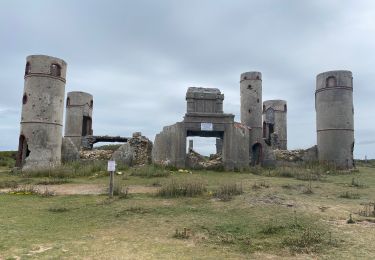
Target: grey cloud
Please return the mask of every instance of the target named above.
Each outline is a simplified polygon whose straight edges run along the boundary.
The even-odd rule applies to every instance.
[[[316,141],[314,100],[315,76],[322,71],[334,69],[351,69],[354,75],[355,124],[357,140],[370,140],[365,137],[374,132],[375,126],[371,119],[372,97],[375,91],[371,86],[375,79],[372,69],[375,65],[371,55],[374,51],[375,42],[374,5],[373,1],[305,1],[295,0],[279,1],[275,0],[253,1],[238,0],[232,1],[217,0],[207,1],[190,0],[182,1],[163,0],[157,1],[74,1],[46,1],[42,0],[28,1],[17,0],[0,2],[0,34],[3,39],[0,43],[2,51],[0,85],[2,91],[7,88],[6,95],[0,95],[0,107],[10,108],[11,113],[1,113],[1,149],[13,149],[17,148],[25,56],[37,53],[60,57],[68,62],[67,91],[80,90],[94,94],[94,131],[101,134],[113,134],[130,135],[132,131],[141,130],[152,138],[165,125],[181,120],[185,111],[185,93],[188,86],[201,86],[218,87],[225,95],[224,108],[226,113],[234,113],[239,122],[239,77],[241,72],[253,70],[261,71],[263,75],[263,99],[284,99],[288,101],[289,144],[292,148],[312,146]],[[374,145],[361,145],[356,147],[355,156],[367,155],[375,158]]]

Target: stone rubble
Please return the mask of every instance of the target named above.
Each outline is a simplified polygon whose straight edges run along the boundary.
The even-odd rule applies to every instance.
[[[151,156],[153,144],[148,138],[144,136],[139,132],[133,133],[133,137],[128,140],[128,142],[120,146],[119,149],[114,152],[112,156],[112,159],[119,163],[129,166],[151,164],[152,160]]]
[[[190,150],[188,154],[186,156],[186,160],[188,167],[188,168],[195,169],[219,169],[223,168],[222,154],[213,154],[208,158],[201,155],[193,150]]]

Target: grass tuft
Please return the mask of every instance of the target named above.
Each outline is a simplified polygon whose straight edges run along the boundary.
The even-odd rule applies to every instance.
[[[157,193],[158,196],[170,198],[179,197],[194,197],[202,195],[207,189],[206,188],[206,184],[201,180],[196,179],[192,179],[180,180],[172,179],[171,181],[165,184],[161,187]]]
[[[144,178],[164,177],[168,177],[170,174],[170,172],[162,168],[152,165],[144,165],[146,166],[136,167],[131,169],[131,171],[130,175],[132,176],[136,176]]]
[[[233,196],[242,194],[243,193],[243,189],[242,184],[232,183],[226,183],[228,184],[223,184],[213,193],[215,197],[221,200],[222,201],[227,201],[231,200]]]
[[[347,191],[339,195],[339,198],[354,199],[360,199],[360,194],[356,193],[352,193],[352,192]]]

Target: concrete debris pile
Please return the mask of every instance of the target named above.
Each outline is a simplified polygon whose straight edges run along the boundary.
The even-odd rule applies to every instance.
[[[80,153],[80,158],[84,160],[108,160],[111,158],[113,151],[109,150],[81,150]]]
[[[128,140],[128,142],[120,146],[118,150],[113,153],[112,158],[114,160],[119,164],[120,163],[129,166],[151,164],[152,160],[151,156],[153,144],[146,136],[142,136],[140,132],[135,132],[137,133],[133,133],[133,137]]]
[[[186,160],[188,168],[195,169],[211,169],[211,170],[224,168],[223,167],[223,163],[222,156],[221,154],[216,154],[210,155],[209,159],[208,157],[203,156],[193,150],[189,150],[191,151],[186,155]]]
[[[276,158],[276,160],[281,161],[296,162],[301,161],[303,160],[303,156],[305,151],[301,149],[297,149],[299,150],[274,150]]]
[[[275,155],[277,161],[290,162],[290,163],[303,162],[307,162],[316,161],[317,159],[317,146],[313,146],[313,147],[307,149],[289,150],[274,150]]]

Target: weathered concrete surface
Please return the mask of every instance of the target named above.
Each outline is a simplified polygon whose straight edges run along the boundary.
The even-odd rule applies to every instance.
[[[130,138],[128,142],[120,146],[119,149],[114,152],[112,156],[112,159],[119,163],[130,166],[150,164],[152,161],[152,149],[153,145],[151,141],[146,137],[141,135],[141,133],[135,133],[132,138]]]
[[[240,81],[241,112],[241,123],[251,128],[250,144],[251,146],[262,141],[262,74],[259,72],[246,72],[241,74]]]
[[[317,139],[318,155],[319,161],[332,163],[341,168],[353,168],[354,134],[354,121],[353,116],[354,112],[353,103],[353,79],[351,71],[329,71],[317,75],[316,90],[315,96],[316,101]]]
[[[37,167],[52,167],[61,163],[62,132],[66,75],[66,70],[67,66],[66,62],[58,58],[42,55],[32,55],[27,57],[27,62],[25,72],[25,76],[24,93],[22,103],[21,127],[17,162],[17,166],[21,167],[26,170]]]
[[[79,151],[81,147],[82,137],[83,136],[93,135],[92,123],[93,101],[93,96],[88,93],[78,91],[68,92],[66,102],[66,106],[65,127],[64,136],[70,138]]]
[[[268,100],[263,102],[263,138],[270,143],[273,149],[287,150],[287,102],[284,100]],[[273,133],[277,136],[272,136]]]
[[[187,108],[187,113],[223,113],[223,104],[224,96],[219,89],[213,88],[203,88],[189,87],[186,94]]]
[[[71,139],[72,138],[66,137],[64,137],[62,143],[62,161],[63,163],[75,161],[80,159],[80,155],[79,151],[76,146]]]

